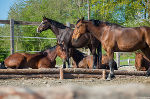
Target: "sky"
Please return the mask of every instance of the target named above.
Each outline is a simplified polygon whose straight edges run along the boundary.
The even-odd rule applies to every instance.
[[[0,0],[0,20],[6,20],[7,18],[10,6],[12,6],[15,2],[16,1],[18,0]]]

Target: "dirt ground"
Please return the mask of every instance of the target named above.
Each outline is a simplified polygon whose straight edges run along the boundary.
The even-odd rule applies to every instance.
[[[150,86],[150,77],[140,76],[116,76],[116,78],[110,81],[105,80],[101,79],[92,78],[80,79],[82,78],[78,79],[67,79],[61,80],[54,78],[46,78],[48,77],[40,78],[21,78],[5,79],[0,79],[0,86],[6,87],[10,86],[17,87],[27,87],[25,88],[32,87],[39,87],[37,88],[44,87],[52,87],[65,85],[70,84],[70,85],[74,84],[72,85],[87,86],[99,86],[106,85],[110,86],[114,85],[118,85],[131,84],[129,83],[135,84],[133,83],[138,84],[143,84],[149,86]],[[119,70],[133,70],[133,71],[135,70],[134,66],[132,66],[128,67],[130,66],[126,67],[119,68]]]
[[[51,78],[33,78],[27,79],[23,78],[19,79],[1,79],[0,82],[0,86],[5,86],[5,87],[9,86],[20,87],[48,87],[60,86],[68,84],[78,85],[83,86],[81,85],[90,86],[96,86],[109,85],[107,86],[112,85],[120,85],[133,83],[138,84],[144,84],[150,86],[150,77],[142,77],[144,76],[138,77],[133,76],[129,77],[117,77],[111,81],[108,81],[100,79],[92,79],[94,78],[86,79],[68,79],[62,80]]]

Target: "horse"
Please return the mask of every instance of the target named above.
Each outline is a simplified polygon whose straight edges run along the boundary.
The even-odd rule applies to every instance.
[[[73,68],[85,68],[92,69],[93,67],[93,56],[91,55],[86,55],[86,54],[81,52],[78,50],[74,48],[74,49],[71,50],[71,55],[69,55],[73,58],[73,62],[72,65],[73,63]],[[102,55],[102,64],[99,64],[101,65],[97,68],[100,69],[109,69],[109,60],[107,59],[109,59],[107,55]],[[113,60],[113,66],[115,70],[118,70],[116,62]]]
[[[9,56],[4,60],[4,64],[2,64],[6,66],[4,67],[15,69],[31,68],[33,69],[46,68],[55,68],[56,62],[56,60],[55,60],[57,56],[58,56],[63,59],[65,59],[67,57],[66,54],[65,49],[64,51],[63,45],[59,45],[61,44],[54,46],[49,48],[45,50],[34,54],[24,53],[15,53]],[[3,67],[5,66],[0,66]]]
[[[136,52],[135,55],[135,66],[138,72],[139,71],[144,71],[148,70],[148,69],[150,65],[150,60],[144,55],[142,55],[144,54],[140,52]]]
[[[51,19],[49,19],[45,17],[43,17],[43,19],[40,25],[38,26],[37,31],[39,33],[48,29],[51,29],[52,31],[56,36],[58,42],[60,43],[64,42],[65,47],[67,55],[67,60],[65,60],[64,60],[63,64],[63,68],[66,68],[66,63],[65,65],[66,61],[67,61],[68,65],[69,68],[70,66],[69,57],[70,48],[81,48],[87,46],[90,50],[93,56],[93,68],[98,68],[96,67],[97,63],[97,56],[98,58],[98,64],[101,64],[101,45],[100,43],[95,37],[88,33],[88,34],[83,35],[76,41],[72,40],[73,29],[72,29],[69,27],[68,27],[61,23]],[[97,52],[99,53],[96,53]]]
[[[79,19],[76,24],[73,35],[72,34],[72,39],[76,40],[80,37],[81,33],[82,35],[87,33],[88,32],[92,34],[94,36],[101,42],[102,46],[106,52],[108,57],[109,57],[109,62],[110,72],[107,78],[107,80],[110,80],[115,77],[114,74],[114,69],[112,66],[112,61],[114,56],[114,52],[130,52],[138,50],[140,50],[145,54],[148,59],[150,59],[150,27],[145,26],[135,27],[124,27],[120,25],[112,23],[100,21],[101,20],[84,20],[84,18],[80,19]],[[150,74],[150,66],[149,69],[147,71],[146,76],[149,76]]]

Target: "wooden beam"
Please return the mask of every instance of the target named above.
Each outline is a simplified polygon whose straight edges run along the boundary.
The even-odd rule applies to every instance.
[[[14,24],[21,25],[38,25],[42,22],[34,22],[22,21],[14,21]],[[10,20],[0,20],[0,24],[10,24]]]
[[[14,23],[18,25],[38,25],[42,22],[34,22],[22,21],[15,21]]]
[[[10,53],[13,54],[14,52],[14,20],[12,19],[10,19]]]
[[[10,24],[10,20],[0,20],[0,24]]]

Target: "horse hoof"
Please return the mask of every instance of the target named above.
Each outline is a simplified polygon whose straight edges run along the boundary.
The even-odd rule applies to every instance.
[[[108,81],[113,80],[109,77],[105,80]]]
[[[144,76],[149,77],[150,75],[150,74],[146,73],[146,75]]]
[[[93,69],[96,69],[96,66],[93,66]]]
[[[113,74],[109,74],[106,80],[109,81],[115,78],[115,75]]]
[[[146,72],[146,75],[144,76],[149,77],[150,76],[150,72]]]
[[[66,68],[66,66],[63,66],[63,68]]]

